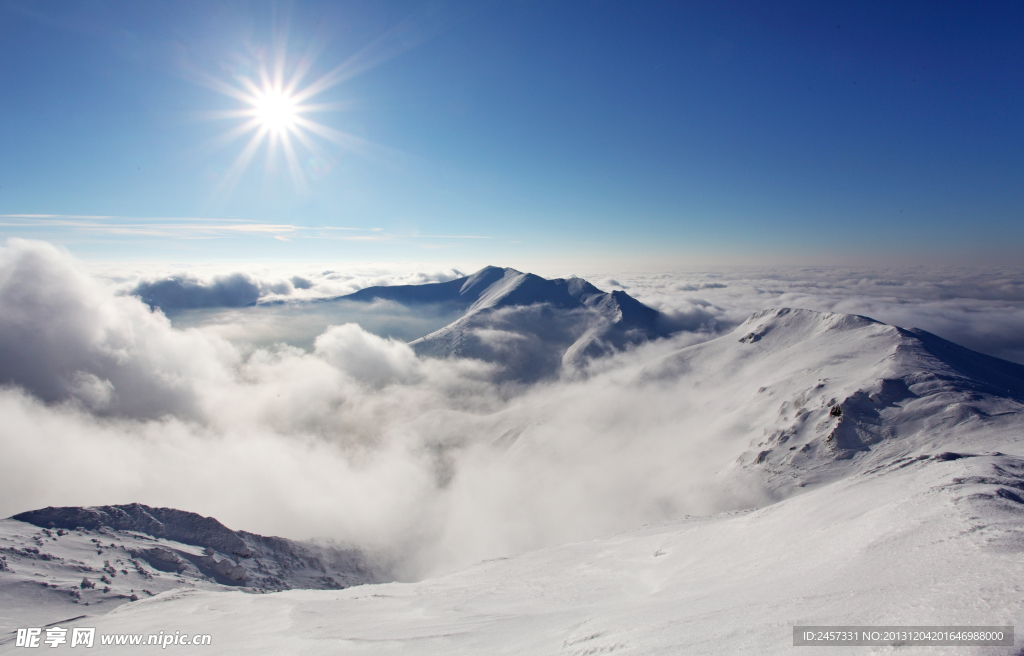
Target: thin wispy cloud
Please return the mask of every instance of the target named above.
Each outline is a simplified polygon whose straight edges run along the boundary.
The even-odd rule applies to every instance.
[[[118,217],[107,215],[101,215],[49,214],[1,214],[0,218],[42,219],[113,219]]]
[[[491,239],[485,235],[442,235],[389,233],[380,228],[362,228],[342,226],[305,226],[292,224],[253,222],[236,219],[222,219],[191,217],[163,217],[145,218],[96,215],[24,214],[0,214],[0,227],[25,230],[63,228],[88,233],[95,233],[122,236],[161,237],[184,239],[223,238],[233,236],[264,234],[289,239],[330,239],[342,241],[366,241],[383,242],[410,241],[426,239]]]

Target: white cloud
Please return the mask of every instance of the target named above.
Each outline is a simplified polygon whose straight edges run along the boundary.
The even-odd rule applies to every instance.
[[[372,335],[355,324],[350,323],[332,327],[315,339],[314,352],[338,370],[351,376],[356,380],[376,388],[395,383],[413,383],[422,379],[420,362],[410,347],[405,343]]]
[[[165,316],[151,313],[138,299],[119,297],[84,273],[72,259],[44,243],[13,241],[0,251],[0,384],[16,384],[49,402],[80,398],[89,405],[96,401],[99,387],[113,386],[104,405],[111,414],[155,418],[167,413],[194,416],[198,410],[197,380],[217,385],[226,381],[226,366],[238,356],[227,342],[196,333],[172,330]]]

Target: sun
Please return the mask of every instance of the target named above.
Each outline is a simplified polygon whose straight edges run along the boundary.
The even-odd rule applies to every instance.
[[[216,139],[215,146],[222,147],[248,136],[248,140],[218,183],[215,194],[228,194],[235,187],[259,151],[265,151],[267,173],[274,172],[282,154],[296,191],[304,191],[308,188],[307,174],[320,177],[332,158],[319,145],[324,139],[351,151],[364,146],[366,141],[309,118],[311,113],[336,111],[347,107],[344,103],[311,102],[316,97],[348,78],[351,64],[344,64],[308,84],[302,84],[312,65],[310,58],[304,58],[290,65],[283,51],[270,61],[255,61],[243,68],[247,73],[236,73],[230,81],[203,74],[197,76],[200,83],[241,103],[238,109],[211,112],[206,115],[212,119],[231,119],[239,122]]]
[[[278,89],[252,97],[252,101],[255,118],[260,122],[261,126],[269,130],[282,133],[296,128],[298,115],[295,100]]]

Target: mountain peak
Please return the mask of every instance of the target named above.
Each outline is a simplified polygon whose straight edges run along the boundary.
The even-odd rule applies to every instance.
[[[748,343],[757,342],[771,334],[788,341],[801,340],[819,332],[835,330],[847,330],[872,326],[884,332],[895,332],[896,328],[861,315],[814,311],[806,309],[782,307],[765,309],[754,313],[734,330],[733,334],[741,334],[740,341]]]
[[[500,280],[511,276],[522,275],[519,271],[511,268],[502,268],[494,266],[487,266],[465,278],[463,283],[460,287],[460,294],[464,296],[477,298],[485,290]]]
[[[562,309],[589,309],[597,312],[615,324],[627,316],[627,322],[636,317],[641,317],[633,323],[643,324],[649,333],[653,328],[654,319],[661,313],[644,305],[623,291],[604,292],[584,279],[575,276],[550,280],[531,273],[525,273],[510,267],[500,267],[489,265],[470,275],[445,282],[416,285],[382,286],[369,287],[340,298],[355,301],[390,300],[405,304],[448,303],[464,307],[468,314],[490,309],[545,304]]]

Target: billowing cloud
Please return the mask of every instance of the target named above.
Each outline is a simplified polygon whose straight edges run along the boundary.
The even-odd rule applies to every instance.
[[[212,384],[225,381],[225,364],[238,357],[227,342],[193,332],[174,331],[163,314],[153,313],[135,298],[119,297],[87,275],[72,259],[43,243],[14,241],[0,252],[0,384],[17,385],[48,402],[75,400],[102,413],[153,418],[169,413],[187,417],[196,416],[201,407],[194,381],[202,380]]]
[[[357,325],[352,323],[330,328],[316,339],[314,351],[332,366],[356,379],[378,388],[394,383],[415,383],[420,377],[419,363],[412,349],[405,343],[391,339],[385,339],[368,333]]]

